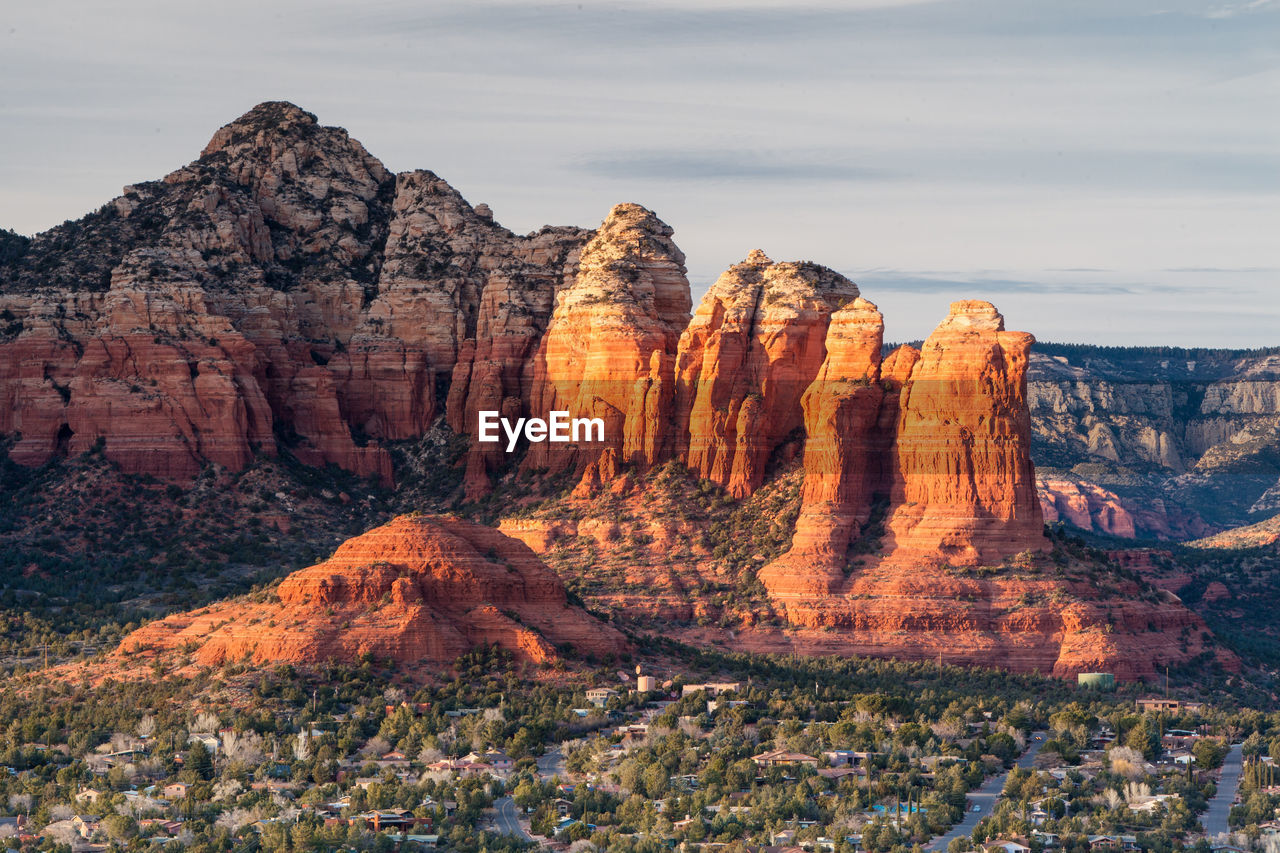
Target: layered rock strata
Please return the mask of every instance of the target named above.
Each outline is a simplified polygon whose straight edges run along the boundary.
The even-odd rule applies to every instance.
[[[57,454],[77,454],[97,444],[126,471],[182,480],[210,462],[239,470],[255,455],[288,450],[307,464],[333,464],[389,482],[393,471],[382,442],[417,437],[448,407],[451,423],[461,429],[470,413],[495,401],[529,400],[528,360],[549,320],[555,295],[575,274],[577,253],[592,232],[574,228],[547,228],[526,237],[512,235],[429,171],[392,175],[342,129],[319,126],[313,116],[290,104],[267,102],[217,132],[198,160],[158,181],[127,187],[123,195],[90,216],[5,248],[0,263],[0,431],[17,437],[10,455],[20,464],[37,465]]]
[[[666,454],[672,413],[673,370],[679,334],[688,322],[691,302],[683,255],[671,240],[672,229],[639,204],[616,205],[591,241],[582,249],[575,281],[558,295],[553,315],[533,362],[533,413],[564,411],[572,418],[601,419],[605,441],[561,446],[549,442],[531,444],[524,462],[526,469],[554,473],[571,470],[598,480],[612,479],[622,465],[651,466]]]
[[[326,561],[289,575],[265,601],[249,596],[156,621],[126,637],[114,655],[124,659],[196,645],[195,662],[209,667],[235,661],[312,663],[359,660],[366,656],[403,665],[450,662],[474,647],[497,644],[524,660],[542,663],[556,657],[556,646],[567,644],[580,653],[605,656],[625,650],[623,636],[567,602],[564,584],[524,544],[482,525],[447,517],[406,516],[347,541]]]
[[[824,267],[806,263],[773,263],[759,249],[724,273],[712,286],[680,339],[676,370],[676,434],[681,442],[681,458],[691,471],[724,487],[735,499],[749,496],[763,481],[770,454],[804,422],[801,399],[823,365],[832,314],[859,297],[856,284]]]

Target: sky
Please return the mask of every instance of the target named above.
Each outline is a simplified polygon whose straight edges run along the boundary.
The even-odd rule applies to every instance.
[[[988,298],[1005,313],[1007,325],[1044,339],[1109,345],[1280,346],[1280,0],[855,0],[801,4],[722,0],[670,2],[440,2],[297,0],[187,3],[171,0],[5,3],[0,28],[0,225],[29,235],[97,208],[130,183],[160,176],[194,159],[215,130],[263,100],[289,100],[348,130],[391,169],[430,168],[517,233],[552,224],[595,226],[618,201],[641,202],[674,227],[697,298],[723,269],[760,247],[775,260],[813,260],[850,276],[885,315],[888,340],[922,339],[958,298]]]

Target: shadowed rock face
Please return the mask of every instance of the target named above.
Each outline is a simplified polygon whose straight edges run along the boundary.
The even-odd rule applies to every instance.
[[[248,659],[258,663],[356,661],[367,655],[405,665],[450,662],[476,646],[498,644],[526,661],[545,662],[555,657],[555,645],[568,644],[579,652],[603,656],[624,650],[623,636],[568,603],[563,583],[523,544],[487,527],[454,518],[402,517],[344,543],[329,560],[289,575],[277,588],[278,601],[233,600],[152,623],[127,637],[115,654],[125,659],[148,651],[174,650],[192,642],[199,646],[194,658],[202,666]]]

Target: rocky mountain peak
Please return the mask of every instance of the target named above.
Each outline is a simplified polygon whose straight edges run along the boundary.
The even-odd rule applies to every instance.
[[[366,200],[373,198],[381,186],[392,180],[394,176],[343,128],[320,125],[314,115],[289,102],[275,101],[260,104],[216,132],[201,153],[198,164],[226,168],[239,183],[256,185],[265,181],[269,188],[288,182],[303,183],[318,199],[322,199],[333,183],[347,184]],[[182,176],[187,170],[181,170],[170,178]]]
[[[258,134],[267,133],[281,135],[301,135],[319,126],[317,117],[294,104],[284,101],[271,101],[261,103],[217,131],[203,150],[200,156],[208,156],[237,143],[256,138]]]
[[[1004,331],[1004,318],[991,302],[979,300],[963,300],[951,303],[948,316],[938,329],[949,331]]]

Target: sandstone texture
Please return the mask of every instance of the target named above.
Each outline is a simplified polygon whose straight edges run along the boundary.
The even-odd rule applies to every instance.
[[[127,187],[123,195],[86,218],[53,229],[0,255],[0,433],[16,436],[10,458],[34,466],[57,454],[77,454],[101,442],[104,453],[126,471],[182,480],[211,462],[238,471],[257,453],[272,455],[284,448],[307,464],[330,464],[390,482],[394,473],[383,442],[418,437],[446,408],[459,427],[477,407],[528,399],[527,361],[550,317],[555,292],[572,278],[578,251],[591,232],[573,228],[547,228],[526,237],[511,235],[429,171],[392,175],[342,129],[326,127],[292,104],[267,102],[217,132],[198,160],[158,181]]]
[[[831,315],[860,296],[856,284],[824,267],[805,263],[774,263],[757,249],[745,261],[730,268],[711,287],[680,339],[676,370],[676,431],[681,443],[682,459],[693,472],[724,487],[735,498],[746,497],[762,484],[767,463],[774,450],[804,423],[801,400],[823,364]]]
[[[1037,483],[1042,512],[1046,522],[1053,523],[1061,521],[1083,530],[1098,532],[1117,537],[1135,538],[1137,529],[1134,516],[1124,505],[1119,496],[1095,484],[1058,478],[1038,478]]]
[[[391,484],[394,443],[464,437],[462,498],[483,499],[500,483],[529,504],[564,485],[560,518],[506,519],[503,529],[543,553],[572,552],[582,559],[559,570],[625,588],[600,594],[619,609],[687,623],[782,618],[820,648],[912,657],[955,648],[965,660],[1068,674],[1078,668],[1109,668],[1138,675],[1203,647],[1202,627],[1179,603],[1043,577],[1044,516],[1121,536],[1210,529],[1179,500],[1203,493],[1216,472],[1243,470],[1255,512],[1280,501],[1280,466],[1257,466],[1277,444],[1280,361],[1190,362],[1183,386],[1074,351],[1033,362],[1030,334],[1009,331],[990,302],[959,301],[925,343],[883,355],[882,315],[845,276],[810,262],[774,262],[758,250],[719,277],[693,314],[684,256],[657,214],[636,204],[617,204],[595,231],[564,226],[516,236],[430,171],[391,173],[347,134],[289,103],[265,103],[218,131],[197,160],[158,181],[135,185],[98,211],[28,240],[0,231],[0,434],[13,462],[33,466],[96,447],[123,471],[183,482],[211,465],[238,472],[260,457],[286,453],[308,465],[332,465]],[[523,544],[459,520],[402,519],[347,543],[333,559],[293,575],[279,587],[280,602],[242,601],[164,620],[131,637],[125,648],[171,648],[199,640],[201,661],[322,659],[370,653],[400,661],[447,660],[477,643],[497,641],[536,661],[562,641],[602,654],[621,641],[564,602],[564,589]],[[492,444],[475,441],[481,410],[514,420],[557,412],[604,421],[604,442]],[[666,520],[644,514],[657,476],[689,486]],[[703,536],[686,505],[714,493],[727,507],[699,509],[721,538]],[[1159,478],[1158,494],[1127,494],[1119,484]],[[1037,489],[1032,440],[1053,463]],[[759,591],[755,613],[722,602]],[[628,505],[644,520],[625,524],[613,514]],[[608,561],[626,548],[634,565]],[[992,566],[998,577],[964,573]]]
[[[967,301],[953,303],[948,317],[927,340],[903,390],[894,451],[896,466],[890,486],[892,508],[888,523],[889,536],[899,549],[941,554],[952,564],[974,565],[994,561],[1040,541],[1042,522],[1030,454],[1030,420],[1026,403],[1026,364],[1033,337],[1023,332],[1005,332],[1002,317],[989,302]]]
[[[849,317],[836,324],[822,378],[806,394],[807,433],[805,499],[791,552],[763,569],[760,576],[771,592],[784,597],[834,592],[848,570],[847,548],[868,516],[875,494],[888,500],[885,536],[889,550],[901,557],[940,558],[954,565],[993,564],[1018,551],[1043,547],[1042,520],[1030,455],[1030,426],[1025,397],[1025,369],[1032,336],[1004,330],[1002,317],[989,302],[954,302],[949,315],[918,351],[906,348],[892,354],[882,379],[877,357],[882,326],[873,305],[854,305]]]
[[[682,253],[671,240],[672,229],[639,204],[616,205],[592,240],[582,249],[576,280],[558,296],[553,316],[533,362],[533,412],[567,411],[574,418],[601,418],[606,442],[578,445],[532,444],[524,462],[527,470],[570,471],[601,481],[612,479],[623,465],[651,466],[666,454],[671,428],[674,359],[679,336],[688,321],[691,302]]]
[[[567,603],[564,584],[525,545],[485,526],[451,517],[404,516],[342,544],[329,560],[287,576],[268,600],[237,599],[151,623],[127,637],[115,653],[119,659],[195,645],[195,662],[209,667],[237,661],[315,663],[358,660],[367,655],[405,665],[450,662],[476,646],[497,644],[524,660],[541,663],[556,657],[556,646],[567,644],[580,653],[604,656],[622,651],[626,643],[619,633]]]

